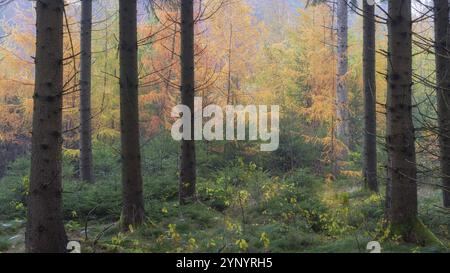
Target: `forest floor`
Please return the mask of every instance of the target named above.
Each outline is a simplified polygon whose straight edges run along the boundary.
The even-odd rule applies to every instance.
[[[375,240],[380,242],[383,252],[445,252],[449,250],[431,246],[420,246],[403,243],[401,239],[392,235],[386,227],[383,217],[383,196],[371,194],[362,189],[359,178],[340,178],[334,181],[313,174],[306,169],[299,169],[281,177],[273,175],[252,163],[248,164],[238,161],[215,172],[201,172],[198,184],[198,202],[184,207],[178,206],[176,173],[167,171],[155,172],[144,175],[144,180],[147,221],[142,227],[134,228],[128,233],[121,232],[117,224],[120,217],[120,181],[118,174],[98,180],[95,184],[85,184],[66,177],[64,181],[64,211],[66,219],[66,229],[69,239],[82,242],[82,252],[163,252],[248,252],[252,253],[271,252],[307,253],[340,252],[366,253],[367,243]],[[0,252],[24,252],[25,206],[23,195],[27,189],[26,166],[29,162],[24,159],[14,163],[0,183]],[[420,188],[420,217],[445,245],[450,246],[449,214],[438,208],[441,196],[440,191],[427,188]]]

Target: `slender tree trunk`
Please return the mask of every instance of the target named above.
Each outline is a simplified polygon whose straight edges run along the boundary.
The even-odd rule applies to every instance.
[[[80,178],[84,181],[89,182],[93,182],[92,165],[92,153],[91,120],[91,57],[92,17],[92,0],[81,0],[81,7],[82,12],[81,19],[81,43],[80,86],[80,156]]]
[[[233,105],[233,101],[232,78],[232,74],[233,52],[233,24],[231,21],[229,24],[229,28],[228,53],[228,60],[227,83],[227,97],[226,99],[227,105]],[[233,142],[227,141],[224,145],[224,152],[225,160],[233,160],[234,151],[235,143]],[[227,12],[231,13],[231,10]]]
[[[415,131],[412,120],[412,36],[411,1],[403,1],[391,0],[389,3],[389,17],[388,21],[389,39],[388,82],[387,107],[387,146],[390,159],[388,168],[391,182],[389,195],[391,199],[390,210],[390,221],[392,225],[405,227],[412,226],[417,219],[418,208],[417,199],[417,194],[415,140]],[[405,240],[409,240],[409,234],[402,231]]]
[[[376,62],[376,52],[375,35],[376,31],[375,27],[375,6],[367,4],[367,1],[363,1],[364,18],[363,27],[363,34],[364,38],[363,47],[363,69],[365,105],[364,104],[365,114],[364,152],[364,175],[366,184],[371,191],[375,192],[379,191],[377,179],[377,163],[376,114],[376,70],[375,66]]]
[[[337,115],[337,136],[347,147],[350,145],[349,136],[349,126],[348,103],[348,92],[346,84],[346,77],[348,70],[348,6],[347,4],[348,0],[338,0],[337,3],[337,58],[337,91],[336,95]]]
[[[233,24],[231,21],[229,25],[230,27],[229,39],[228,48],[228,66],[227,85],[227,105],[230,105],[232,102],[232,68],[231,70],[232,63],[232,59],[233,39]]]
[[[182,104],[188,106],[191,110],[191,124],[194,125],[194,108],[195,86],[194,63],[194,7],[193,0],[183,0],[181,3],[181,94]],[[192,202],[196,200],[196,154],[194,136],[194,130],[192,130],[191,140],[182,140],[180,170],[180,178],[179,191],[180,203],[184,204]]]
[[[449,7],[448,0],[434,0],[435,16],[436,66],[437,94],[438,104],[439,130],[440,148],[441,156],[440,156],[443,193],[443,197],[444,207],[450,208],[450,51],[449,12]]]
[[[30,186],[28,200],[26,235],[26,251],[33,253],[61,253],[66,252],[66,244],[67,240],[63,222],[61,161],[62,153],[62,111],[63,73],[63,14],[64,4],[63,0],[41,0],[36,3],[37,26],[35,70],[35,86],[33,116],[32,147],[31,163]]]
[[[138,57],[137,34],[137,0],[119,0],[119,6],[120,28],[120,89],[121,129],[122,174],[123,194],[122,226],[125,231],[131,226],[141,225],[144,220],[144,209],[143,186],[141,171],[140,137],[139,126],[138,87]]]

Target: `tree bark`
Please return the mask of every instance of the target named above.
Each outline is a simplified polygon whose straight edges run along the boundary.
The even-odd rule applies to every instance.
[[[137,0],[119,0],[120,34],[120,92],[121,134],[122,173],[123,195],[122,226],[124,230],[128,230],[130,226],[136,226],[144,223],[144,209],[143,186],[141,171],[140,137],[139,120],[138,89],[138,56],[137,33]]]
[[[376,51],[375,36],[376,32],[375,17],[375,6],[367,4],[367,1],[363,1],[363,9],[364,13],[363,26],[363,70],[364,92],[365,125],[364,140],[364,175],[366,184],[369,189],[374,192],[378,192],[379,191],[377,179],[377,160],[376,113]]]
[[[438,108],[439,131],[440,149],[440,157],[442,182],[443,190],[443,206],[450,209],[450,50],[449,15],[449,7],[448,0],[434,0],[435,18],[435,35],[436,67],[437,94]]]
[[[338,0],[337,3],[337,71],[337,85],[336,102],[337,128],[336,132],[339,139],[349,148],[349,126],[348,103],[348,92],[346,84],[346,77],[348,70],[348,0]]]
[[[37,27],[35,69],[35,85],[33,115],[32,146],[30,184],[27,206],[26,251],[32,253],[61,253],[66,252],[67,239],[63,224],[61,163],[62,155],[62,116],[63,68],[63,18],[64,0],[42,0],[36,2],[36,23]]]
[[[389,165],[390,191],[389,195],[391,200],[389,216],[392,226],[401,226],[404,239],[408,240],[412,239],[407,232],[404,232],[403,228],[408,228],[417,218],[418,209],[417,198],[417,194],[415,140],[415,131],[412,120],[412,38],[411,1],[404,1],[390,0],[389,5],[388,27],[389,32],[388,88],[387,101],[387,145],[389,156]]]
[[[183,0],[181,3],[181,96],[182,104],[188,106],[191,110],[191,124],[194,125],[194,108],[195,86],[194,61],[194,7],[193,0]],[[194,135],[194,130],[191,130],[192,132],[191,140],[182,140],[181,151],[179,194],[180,203],[184,204],[192,202],[196,200],[196,155]]]
[[[93,182],[92,165],[92,152],[91,119],[91,56],[92,48],[91,44],[92,30],[92,0],[81,0],[81,49],[80,72],[80,150],[80,179],[87,182]]]

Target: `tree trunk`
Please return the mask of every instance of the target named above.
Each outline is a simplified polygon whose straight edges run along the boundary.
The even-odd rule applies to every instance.
[[[416,220],[418,211],[417,194],[415,140],[415,131],[412,120],[412,38],[411,1],[404,1],[390,0],[389,5],[389,14],[388,18],[389,40],[388,81],[387,108],[387,147],[389,155],[389,159],[390,191],[389,195],[391,200],[389,216],[390,222],[401,234],[406,241],[414,241],[413,234],[406,230],[413,227]]]
[[[350,144],[349,137],[348,95],[348,91],[346,85],[346,77],[348,70],[348,9],[347,0],[338,0],[337,3],[337,58],[337,91],[336,96],[337,134],[338,137],[348,148]]]
[[[364,145],[364,175],[366,184],[371,191],[375,192],[379,191],[377,179],[377,162],[376,113],[376,71],[375,67],[376,61],[376,52],[375,35],[376,31],[375,26],[375,6],[367,4],[367,1],[363,1],[364,20],[363,25],[363,34],[364,38],[363,45],[363,74],[365,103],[364,107],[365,111],[365,122]]]
[[[227,105],[232,105],[234,104],[233,100],[232,79],[232,69],[231,69],[233,62],[233,24],[231,21],[229,24],[230,30],[229,28],[228,52],[228,60],[227,83],[227,97],[226,99]],[[234,152],[235,143],[230,141],[226,141],[224,145],[224,157],[226,161],[233,160],[233,158],[235,153]],[[230,11],[226,11],[230,13],[232,12]]]
[[[93,182],[92,165],[92,153],[91,120],[91,48],[92,26],[92,0],[81,0],[81,7],[82,12],[81,17],[81,49],[80,72],[80,150],[80,179],[87,182]]]
[[[194,125],[194,108],[195,86],[194,63],[194,16],[193,11],[194,7],[193,0],[183,0],[181,3],[181,96],[182,104],[188,106],[191,110],[191,124]],[[192,132],[191,140],[182,140],[180,170],[179,196],[181,205],[192,202],[196,200],[196,154],[194,136],[194,130],[191,130]]]
[[[440,157],[443,193],[443,206],[450,209],[450,104],[450,56],[449,52],[450,48],[449,17],[449,7],[448,0],[434,0],[435,16],[436,66],[437,96],[438,106],[439,129],[440,151]]]
[[[36,2],[36,20],[37,30],[35,68],[35,86],[33,116],[32,147],[30,185],[27,206],[26,251],[32,253],[61,253],[66,252],[67,239],[63,224],[61,163],[62,155],[62,123],[63,61],[63,18],[64,0],[42,0]]]
[[[138,69],[137,22],[137,5],[136,0],[119,0],[119,6],[120,28],[120,84],[121,140],[122,170],[123,197],[122,226],[125,231],[131,226],[141,225],[144,220],[144,209],[143,186],[141,171],[140,137],[139,126],[138,84]]]

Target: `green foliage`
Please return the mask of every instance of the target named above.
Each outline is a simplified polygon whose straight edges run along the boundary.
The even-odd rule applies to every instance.
[[[260,157],[236,156],[234,160],[224,162],[222,153],[211,151],[221,143],[198,143],[199,172],[198,189],[199,202],[186,206],[178,206],[178,146],[164,134],[158,134],[142,145],[145,203],[147,221],[143,226],[122,234],[117,225],[111,225],[119,220],[121,212],[120,160],[115,142],[103,142],[99,140],[94,142],[94,155],[96,184],[80,182],[77,178],[77,153],[68,150],[64,151],[64,213],[66,220],[66,230],[73,236],[84,239],[86,220],[89,240],[83,242],[85,251],[106,252],[365,252],[365,245],[368,241],[379,240],[386,252],[433,252],[441,250],[434,248],[425,248],[402,244],[393,237],[383,218],[383,197],[363,191],[355,180],[340,178],[333,182],[315,173],[311,167],[297,168],[288,172],[273,167],[270,172],[257,162],[262,162]],[[28,178],[29,160],[27,155],[11,163],[7,176],[0,181],[0,220],[24,219],[26,210],[26,196],[29,184]],[[431,208],[441,199],[437,193],[425,198],[420,210],[426,213],[423,219],[439,237],[448,240],[448,220]],[[6,239],[23,232],[23,221],[11,226],[0,228],[3,252],[14,245]],[[359,154],[354,153],[351,157],[358,161]],[[94,244],[93,240],[98,236],[99,241]]]
[[[18,159],[9,165],[8,170],[7,176],[0,181],[0,221],[14,219],[19,218],[23,218],[25,214],[25,196],[28,191],[28,173],[30,168],[29,159],[24,157]]]
[[[7,251],[10,247],[11,245],[7,238],[1,238],[0,236],[0,253],[4,251]]]

